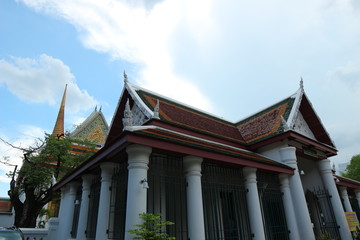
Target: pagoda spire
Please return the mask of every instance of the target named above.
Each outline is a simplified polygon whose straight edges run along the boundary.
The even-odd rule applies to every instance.
[[[62,99],[56,122],[53,130],[52,135],[53,136],[57,137],[59,139],[64,137],[64,118],[65,108],[66,96],[67,84],[66,84]]]

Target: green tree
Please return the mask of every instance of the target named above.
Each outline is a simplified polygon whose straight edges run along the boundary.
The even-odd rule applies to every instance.
[[[15,218],[14,225],[17,227],[28,227],[32,228],[36,226],[36,220],[42,208],[54,197],[54,193],[52,189],[54,182],[59,180],[88,158],[94,153],[94,147],[90,142],[71,138],[66,136],[62,139],[46,134],[44,140],[38,139],[34,145],[27,148],[16,147],[8,143],[13,147],[23,151],[23,163],[19,170],[17,165],[13,171],[8,174],[11,178],[10,187],[8,194],[15,211]],[[88,150],[81,154],[74,154],[70,151],[73,144],[80,145]],[[8,157],[6,160],[11,161]]]
[[[360,154],[352,157],[350,163],[347,167],[345,171],[345,172],[342,173],[342,176],[358,181],[360,181]]]
[[[173,240],[176,238],[174,237],[169,237],[168,234],[164,233],[166,226],[175,224],[169,221],[162,221],[160,215],[153,214],[149,213],[141,213],[143,214],[139,214],[140,219],[142,219],[144,223],[137,225],[133,225],[138,228],[133,230],[129,230],[127,231],[137,236],[133,239],[142,240]]]

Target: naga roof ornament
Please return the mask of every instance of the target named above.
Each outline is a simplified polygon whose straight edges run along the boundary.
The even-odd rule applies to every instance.
[[[132,112],[130,108],[129,99],[128,99],[125,106],[123,122],[124,130],[127,129],[127,128],[132,126]]]
[[[159,104],[159,100],[157,98],[157,102],[154,108],[153,114],[153,118],[158,119],[160,119],[159,112],[159,108],[160,108]]]

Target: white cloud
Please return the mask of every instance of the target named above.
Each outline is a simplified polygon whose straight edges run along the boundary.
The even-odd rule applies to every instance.
[[[244,1],[233,0],[225,1],[203,1],[181,0],[165,1],[67,0],[20,0],[33,9],[65,20],[77,28],[82,42],[86,47],[108,54],[113,58],[140,64],[141,68],[137,81],[143,86],[172,97],[206,110],[211,110],[214,105],[205,97],[196,84],[212,90],[216,102],[227,115],[237,119],[258,110],[257,106],[266,106],[271,97],[271,103],[289,95],[289,87],[294,88],[303,75],[307,92],[324,122],[340,151],[347,154],[360,148],[357,144],[357,138],[360,134],[356,119],[360,118],[357,108],[360,106],[359,65],[353,61],[359,59],[360,29],[359,4],[354,0],[309,0],[294,2],[283,0],[268,1],[264,0]]]
[[[180,22],[185,21],[191,32],[196,35],[195,39],[206,39],[207,30],[211,29],[211,6],[202,1],[197,4],[188,4],[193,1],[153,1],[148,5],[143,1],[133,5],[130,1],[100,0],[81,0],[77,1],[69,0],[60,1],[52,0],[44,1],[22,0],[25,4],[34,9],[66,20],[75,26],[79,30],[81,40],[86,47],[109,54],[114,59],[120,58],[130,62],[137,63],[144,67],[139,75],[137,81],[142,83],[151,89],[166,95],[170,92],[178,92],[171,97],[207,110],[211,109],[211,104],[196,86],[173,73],[173,63],[170,51],[173,34]]]
[[[5,173],[0,175],[0,183],[10,183],[11,178],[10,178],[4,174],[8,173],[6,171]],[[5,196],[0,196],[3,197]]]
[[[328,116],[331,116],[331,122],[328,127],[332,133],[338,147],[341,155],[336,158],[340,162],[349,161],[353,155],[360,153],[360,130],[359,125],[360,113],[358,110],[358,106],[360,106],[360,63],[349,62],[344,65],[337,67],[333,70],[328,72],[328,78],[324,86],[324,92],[330,101],[323,105],[328,107]]]
[[[68,84],[67,97],[67,101],[72,103],[66,105],[70,113],[78,112],[81,110],[86,110],[96,105],[96,100],[88,94],[86,90],[81,90],[75,82],[75,78],[71,72],[69,67],[60,60],[42,53],[38,59],[11,57],[11,62],[0,58],[0,83],[4,83],[11,92],[24,101],[39,103],[46,103],[53,105],[59,101],[60,101],[65,85]]]

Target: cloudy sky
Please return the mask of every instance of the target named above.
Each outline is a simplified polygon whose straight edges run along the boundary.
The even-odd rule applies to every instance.
[[[304,79],[305,91],[338,149],[340,154],[332,159],[336,164],[347,161],[360,150],[360,2],[356,0],[309,0],[299,1],[275,0],[230,0],[224,1],[206,0],[61,0],[1,0],[0,8],[0,138],[19,146],[26,146],[46,132],[51,133],[55,122],[65,83],[68,87],[65,126],[67,130],[71,130],[91,113],[96,106],[100,107],[110,123],[123,86],[123,73],[125,69],[129,79],[133,83],[187,103],[232,121],[237,121],[292,94],[298,89],[300,78]],[[21,163],[20,154],[4,144],[0,144],[0,157],[10,156],[13,164]],[[9,184],[5,174],[10,168],[0,164],[0,196],[5,196]]]

